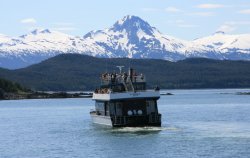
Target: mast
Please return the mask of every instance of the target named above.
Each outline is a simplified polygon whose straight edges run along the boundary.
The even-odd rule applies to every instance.
[[[122,72],[122,68],[125,66],[115,66],[119,68],[120,72],[121,75]]]

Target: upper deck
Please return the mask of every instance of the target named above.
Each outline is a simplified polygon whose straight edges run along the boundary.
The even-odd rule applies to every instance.
[[[143,74],[139,74],[139,76],[133,69],[129,69],[128,73],[125,72],[121,72],[121,69],[120,72],[121,73],[105,73],[101,75],[101,88],[107,88],[111,90],[113,92],[121,92],[128,91],[145,90],[146,88],[146,79],[144,75]]]
[[[128,73],[120,71],[120,73],[105,73],[101,75],[101,84],[100,88],[95,90],[94,94],[92,99],[97,100],[105,100],[124,99],[145,98],[156,98],[158,99],[160,97],[159,90],[157,89],[153,91],[153,90],[150,91],[146,90],[146,79],[144,75],[142,74],[137,74],[134,70],[130,68],[128,72]]]

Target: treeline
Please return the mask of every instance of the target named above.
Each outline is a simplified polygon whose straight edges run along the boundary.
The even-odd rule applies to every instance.
[[[18,83],[15,83],[5,79],[0,78],[0,90],[6,92],[21,92],[19,91],[26,92],[30,90],[26,88],[25,88]]]
[[[27,92],[31,91],[29,89],[25,88],[19,84],[17,83],[12,82],[8,80],[0,78],[0,99],[4,99],[6,97],[4,96],[11,93],[15,94],[20,93]]]
[[[0,77],[0,100],[22,99],[39,99],[58,98],[82,98],[91,97],[92,95],[92,93],[85,93],[81,92],[77,93],[57,92],[52,93],[46,92],[30,91],[32,90],[25,88],[19,84],[18,83],[14,83],[5,79],[1,79]]]

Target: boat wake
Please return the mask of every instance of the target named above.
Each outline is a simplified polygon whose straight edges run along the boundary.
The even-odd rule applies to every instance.
[[[175,131],[179,130],[178,128],[174,127],[123,127],[121,128],[116,128],[112,129],[112,132],[117,133],[151,133],[165,131]]]

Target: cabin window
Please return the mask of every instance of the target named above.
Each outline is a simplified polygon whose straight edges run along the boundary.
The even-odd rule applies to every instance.
[[[109,104],[107,102],[105,105],[106,109],[105,107],[105,115],[108,116],[110,115],[109,108]]]
[[[112,102],[108,103],[109,105],[109,109],[110,115],[115,115],[115,104]]]
[[[124,112],[123,115],[133,116],[131,115],[145,115],[146,113],[146,105],[145,107],[146,101],[142,99],[143,100],[131,100],[124,102],[125,107],[124,105],[123,110]]]
[[[150,113],[156,112],[155,103],[155,101],[153,100],[148,100],[146,101],[147,109],[147,114],[152,114]]]
[[[104,107],[105,103],[103,102],[101,102],[97,101],[95,105],[97,114],[101,115],[105,115],[105,105]]]
[[[122,116],[122,103],[121,102],[117,102],[116,105],[116,115],[118,116]]]

